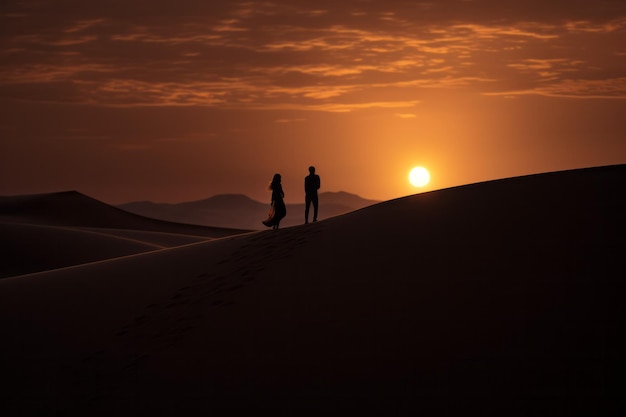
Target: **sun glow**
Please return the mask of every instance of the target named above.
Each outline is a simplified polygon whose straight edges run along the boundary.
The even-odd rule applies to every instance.
[[[430,175],[427,169],[423,167],[419,166],[410,170],[409,177],[409,181],[413,186],[418,187],[422,187],[428,184],[430,180]]]

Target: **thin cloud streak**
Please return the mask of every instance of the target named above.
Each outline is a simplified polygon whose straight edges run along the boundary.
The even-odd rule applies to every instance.
[[[579,79],[564,80],[558,83],[530,89],[491,93],[482,93],[488,96],[507,96],[512,97],[516,96],[533,95],[552,97],[575,99],[617,99],[621,100],[626,99],[626,77],[604,80],[577,80]]]

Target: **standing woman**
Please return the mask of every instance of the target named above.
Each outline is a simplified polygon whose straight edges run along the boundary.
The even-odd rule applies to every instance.
[[[262,222],[263,224],[274,229],[278,229],[280,222],[286,215],[286,207],[284,201],[284,194],[281,183],[281,174],[275,174],[272,181],[269,186],[269,188],[272,192],[271,203],[273,209],[268,219]]]

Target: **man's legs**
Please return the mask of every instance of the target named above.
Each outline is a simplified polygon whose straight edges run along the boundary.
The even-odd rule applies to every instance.
[[[314,210],[314,215],[313,220],[314,222],[317,221],[318,213],[318,197],[316,193],[315,195],[311,197],[311,200],[313,204]],[[307,207],[307,213],[308,211],[308,205]],[[307,215],[307,220],[308,218],[308,213]]]
[[[306,195],[305,198],[305,223],[308,223],[309,211],[310,205],[312,201],[311,197],[308,195]],[[316,212],[313,214],[316,215]],[[316,207],[314,204],[314,208]]]

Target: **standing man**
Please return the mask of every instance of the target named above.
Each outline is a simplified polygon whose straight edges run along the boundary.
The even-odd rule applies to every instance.
[[[315,167],[310,165],[309,170],[309,175],[305,179],[304,187],[305,189],[305,223],[308,223],[309,212],[310,204],[313,203],[314,211],[313,222],[317,222],[318,208],[318,196],[317,191],[320,187],[320,176],[315,174]]]

